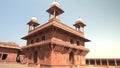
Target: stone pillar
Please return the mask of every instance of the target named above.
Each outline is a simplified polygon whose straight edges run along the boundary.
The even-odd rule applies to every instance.
[[[28,53],[26,53],[26,62],[28,65],[29,61],[28,57],[29,57]]]
[[[49,14],[49,21],[51,17],[51,14]]]
[[[38,54],[37,56],[38,64],[40,64],[40,60],[39,57],[40,53],[39,52],[41,51],[39,49],[41,48],[38,48],[37,52]]]
[[[117,62],[115,58],[114,60],[115,64],[115,66],[117,66]]]
[[[85,61],[85,56],[84,55],[80,55],[80,65],[85,65],[86,64]]]
[[[34,64],[34,52],[32,50],[31,54],[32,52],[32,61]]]
[[[107,62],[107,66],[109,66],[108,58],[107,60],[106,58]]]
[[[100,65],[102,65],[102,59],[100,59]]]
[[[88,63],[90,66],[90,59],[88,59]]]
[[[96,59],[93,61],[95,61],[95,65],[97,65]]]
[[[75,63],[73,64],[78,65],[80,64],[80,55],[76,55],[75,53],[74,57]]]
[[[74,64],[77,65],[77,55],[74,54]]]
[[[69,63],[69,53],[66,53],[66,58],[67,60],[66,61],[68,65]]]
[[[1,52],[0,62],[2,59],[3,54]]]

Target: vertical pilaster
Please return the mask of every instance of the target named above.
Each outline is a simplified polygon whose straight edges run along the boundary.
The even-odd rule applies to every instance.
[[[74,61],[75,59],[74,63],[75,65],[79,65],[80,63],[80,55],[76,54],[74,56]]]
[[[32,52],[32,61],[34,64],[34,52]]]
[[[51,17],[51,14],[49,14],[49,21]]]
[[[77,65],[77,55],[74,54],[74,64]]]
[[[3,54],[2,52],[1,55],[0,60],[2,60]]]
[[[53,13],[55,19],[56,17],[56,11],[54,9],[54,15]]]
[[[26,62],[28,65],[29,61],[29,57],[28,59],[29,55],[27,52],[26,57]]]
[[[31,28],[29,24],[29,32]]]
[[[39,57],[40,53],[38,52],[40,52],[38,48],[37,51],[37,60],[38,62],[36,63],[40,64],[40,60]]]

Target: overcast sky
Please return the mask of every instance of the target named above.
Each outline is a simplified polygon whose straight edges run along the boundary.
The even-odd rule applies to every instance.
[[[87,25],[85,28],[85,37],[91,40],[91,42],[86,43],[86,47],[90,49],[90,51],[86,57],[91,58],[120,58],[120,53],[119,55],[120,49],[120,9],[120,0],[57,0],[59,3],[61,7],[65,12],[65,13],[61,15],[61,22],[74,28],[73,25],[78,17],[81,17],[86,25]],[[40,24],[44,24],[45,23],[48,21],[48,14],[46,11],[49,7],[53,0],[1,0],[0,3],[0,41],[7,42],[15,42],[20,45],[22,46],[26,44],[26,42],[20,38],[22,37],[28,34],[28,26],[25,24],[34,16],[38,18]]]

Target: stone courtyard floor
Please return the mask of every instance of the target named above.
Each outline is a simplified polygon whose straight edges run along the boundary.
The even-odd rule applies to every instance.
[[[0,68],[35,68],[33,67],[29,67],[25,65],[17,63],[0,63]]]

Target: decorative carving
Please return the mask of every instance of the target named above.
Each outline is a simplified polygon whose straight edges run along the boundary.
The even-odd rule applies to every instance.
[[[83,51],[79,54],[85,56],[88,52],[87,51]]]
[[[72,50],[70,47],[67,52],[68,53],[70,53]]]
[[[81,49],[78,53],[79,56],[82,52],[82,51]]]
[[[65,51],[65,47],[62,47],[61,52],[62,54],[67,53]]]
[[[65,52],[63,53],[67,53],[67,52],[69,48],[65,47],[64,47],[63,51]]]
[[[76,49],[75,54],[78,54],[80,51],[81,50],[77,50]]]
[[[54,51],[59,51],[60,52],[62,48],[61,46],[55,46]]]

